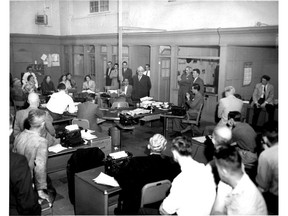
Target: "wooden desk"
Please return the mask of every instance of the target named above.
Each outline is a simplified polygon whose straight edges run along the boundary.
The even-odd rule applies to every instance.
[[[118,202],[119,193],[122,189],[119,187],[113,187],[99,184],[95,183],[92,179],[96,178],[101,172],[104,172],[104,166],[99,167],[75,174],[75,214],[78,215],[90,214],[91,215],[109,215],[109,208],[115,207]]]
[[[49,152],[48,155],[47,173],[51,173],[63,170],[66,170],[67,163],[72,154],[78,149],[81,148],[86,148],[97,147],[103,151],[105,155],[105,157],[112,151],[111,146],[111,137],[104,134],[103,133],[95,132],[96,138],[88,142],[88,144],[79,146],[77,147],[67,149],[60,152],[59,153]]]

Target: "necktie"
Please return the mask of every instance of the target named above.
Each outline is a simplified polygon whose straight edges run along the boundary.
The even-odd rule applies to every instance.
[[[265,101],[266,93],[266,85],[264,85],[264,94],[263,97]]]

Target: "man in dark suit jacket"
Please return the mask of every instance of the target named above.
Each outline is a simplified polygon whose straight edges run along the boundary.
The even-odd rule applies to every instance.
[[[103,113],[99,108],[97,104],[95,104],[94,94],[88,94],[86,102],[78,105],[77,118],[83,119],[87,119],[89,122],[90,129],[93,130],[100,132],[102,131],[102,129],[97,123],[97,118],[101,118],[103,117]]]
[[[194,95],[193,99],[190,99],[191,97],[189,93],[186,93],[186,104],[189,108],[187,111],[187,113],[189,117],[189,119],[196,119],[198,111],[199,111],[201,104],[204,104],[204,99],[200,92],[200,86],[197,84],[193,84],[192,87],[192,92]],[[175,133],[170,136],[172,137],[181,136],[181,132],[187,125],[183,123],[182,124],[182,119],[176,118],[174,118],[173,121],[173,130]]]
[[[140,101],[140,98],[144,97],[149,95],[149,92],[151,88],[151,82],[149,77],[145,75],[143,75],[144,71],[144,68],[141,66],[140,65],[137,69],[137,75],[134,75],[133,77],[133,81],[132,96],[131,96],[133,101]]]
[[[108,61],[107,66],[108,66],[106,70],[106,86],[111,86],[112,79],[110,78],[110,74],[113,68],[113,65],[111,61]]]
[[[202,96],[204,96],[204,82],[200,77],[200,70],[196,68],[197,69],[193,69],[192,73],[193,79],[194,77],[193,84],[196,83],[200,86],[200,90],[199,90]]]
[[[132,75],[132,71],[130,68],[129,69],[126,61],[123,61],[122,66],[122,72],[123,82],[125,79],[129,79],[128,80],[131,85],[133,84]]]
[[[268,113],[268,120],[269,122],[273,122],[274,118],[274,109],[275,111],[274,104],[274,89],[273,85],[269,83],[270,79],[270,77],[264,74],[261,78],[261,83],[256,84],[253,94],[253,101],[251,105],[254,107],[254,113],[252,121],[252,126],[257,126],[257,124],[258,118],[262,108],[266,108],[266,109]]]
[[[126,102],[128,102],[130,105],[132,102],[131,96],[132,92],[132,85],[129,84],[129,80],[127,78],[125,79],[124,80],[121,87],[121,97],[122,95],[125,96]]]
[[[150,151],[150,156],[142,156],[134,157],[130,160],[128,165],[122,168],[117,176],[114,176],[117,181],[122,189],[119,197],[119,201],[123,203],[122,208],[121,214],[137,214],[140,207],[141,197],[141,190],[144,185],[148,183],[154,182],[167,179],[172,182],[175,177],[180,173],[180,166],[176,163],[175,163],[171,157],[167,157],[162,154],[166,147],[167,141],[164,136],[160,134],[156,134],[150,138],[148,146],[147,146]]]

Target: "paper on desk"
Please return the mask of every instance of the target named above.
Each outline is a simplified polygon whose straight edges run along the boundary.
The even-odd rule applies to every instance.
[[[149,100],[152,100],[153,98],[154,97],[150,97],[146,96],[141,98],[140,99],[141,102]]]
[[[60,144],[55,144],[57,145],[54,145],[48,148],[48,151],[51,152],[57,153],[66,149],[68,148],[64,147]]]
[[[119,185],[117,181],[112,177],[102,172],[94,179],[93,180],[93,181],[99,184],[102,184],[111,186],[115,187],[119,187]]]
[[[79,126],[76,124],[71,124],[73,125],[69,125],[65,126],[65,128],[66,130],[71,131],[79,129]]]
[[[197,141],[201,143],[204,143],[206,139],[205,136],[202,136],[198,137],[193,137],[192,139]]]
[[[118,152],[110,153],[109,156],[110,156],[114,159],[118,159],[123,157],[127,157],[128,156],[126,152],[124,151],[120,151]]]
[[[90,133],[95,131],[87,130],[88,131],[84,130],[81,130],[81,136],[83,139],[90,140],[96,138],[97,138],[97,136]]]

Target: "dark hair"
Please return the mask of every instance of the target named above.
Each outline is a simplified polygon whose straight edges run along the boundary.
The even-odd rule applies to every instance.
[[[235,97],[241,100],[242,100],[242,98],[240,94],[234,94]]]
[[[145,66],[148,66],[150,69],[150,64],[146,64]]]
[[[261,80],[264,79],[268,81],[271,79],[268,75],[263,75],[261,78]]]
[[[274,143],[278,142],[278,122],[276,121],[271,121],[273,122],[268,122],[264,123],[262,130],[262,134],[268,138],[269,142]]]
[[[32,78],[30,77],[33,77],[33,75],[29,75],[27,78],[27,82],[28,81]]]
[[[91,93],[90,93],[86,96],[86,100],[89,101],[93,101],[95,98],[95,94]]]
[[[32,66],[30,65],[26,67],[27,72],[31,67],[32,70]]]
[[[66,89],[66,85],[63,83],[59,83],[57,87],[58,90],[65,90]]]
[[[233,119],[236,121],[241,121],[241,113],[237,111],[230,111],[228,114],[228,120],[232,118]]]
[[[233,172],[242,172],[242,166],[241,168],[242,161],[241,157],[235,146],[227,145],[219,145],[218,147],[217,145],[214,155],[214,157],[216,161],[216,164],[224,168]]]
[[[185,156],[191,156],[192,158],[192,144],[190,140],[189,140],[185,137],[180,136],[175,138],[172,141],[172,145],[171,150],[176,150],[180,155]]]
[[[196,83],[195,82],[192,86],[193,89],[200,91],[200,85]]]
[[[72,74],[68,72],[67,74],[66,72],[66,79],[68,75],[71,75],[72,77]]]
[[[84,81],[86,81],[86,78],[89,77],[91,81],[91,76],[90,75],[86,75],[84,78]]]
[[[59,83],[62,82],[62,78],[65,76],[67,80],[67,78],[66,75],[62,75],[61,75],[59,79]]]
[[[29,125],[34,128],[36,128],[40,127],[43,122],[45,122],[45,120],[46,112],[44,110],[38,109],[33,109],[29,111],[28,118]]]
[[[119,64],[117,63],[115,63],[114,66],[116,65],[119,66]]]
[[[199,74],[200,74],[200,70],[197,68],[193,69],[193,71],[195,71]]]
[[[110,63],[112,64],[112,61],[108,61],[107,64]]]
[[[46,82],[48,77],[52,78],[51,77],[50,75],[46,75],[43,80],[43,83],[45,81]]]

